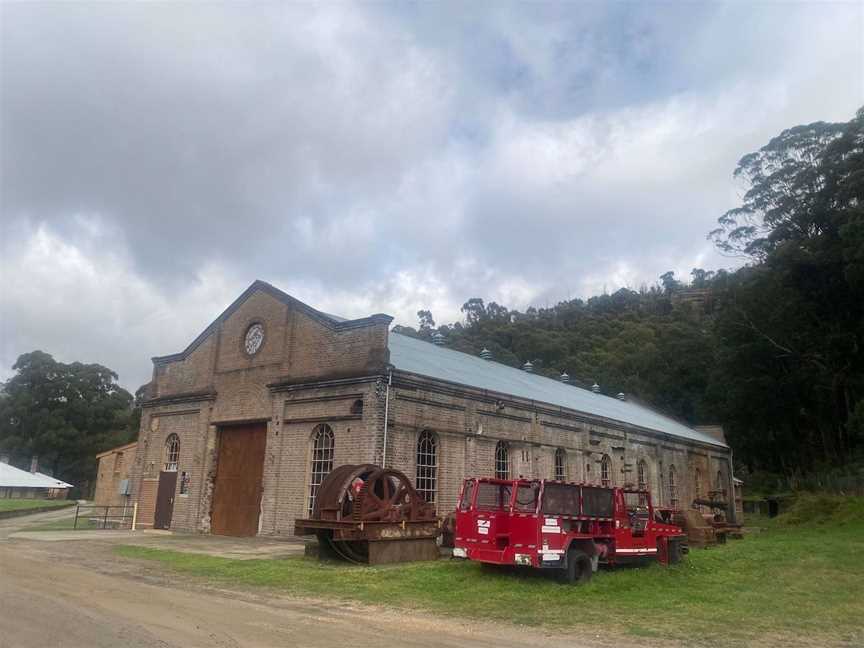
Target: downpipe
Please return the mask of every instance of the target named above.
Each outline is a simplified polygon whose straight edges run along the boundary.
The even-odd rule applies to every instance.
[[[738,523],[736,491],[734,471],[734,452],[730,444],[729,449],[730,460],[729,458],[729,473],[730,477],[729,482],[729,486],[730,502],[727,514],[731,513],[731,521],[736,524]]]
[[[382,468],[386,468],[387,460],[388,427],[389,417],[389,404],[390,388],[392,384],[392,366],[388,370],[388,380],[385,395],[385,410],[384,417],[383,440],[383,447]]]

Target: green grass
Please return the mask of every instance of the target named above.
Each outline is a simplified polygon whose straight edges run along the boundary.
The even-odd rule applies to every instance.
[[[0,499],[0,512],[24,510],[28,509],[48,507],[54,507],[73,506],[74,502],[63,500],[31,499]]]
[[[538,571],[516,572],[483,569],[479,564],[453,561],[374,567],[362,567],[298,558],[275,560],[235,560],[135,546],[116,547],[121,556],[159,561],[171,569],[225,584],[272,588],[290,594],[403,607],[445,615],[568,629],[599,629],[635,637],[676,639],[690,644],[722,646],[752,642],[783,643],[790,645],[863,644],[864,632],[864,497],[834,506],[834,512],[806,524],[795,524],[791,513],[801,514],[814,503],[806,502],[783,517],[771,521],[762,533],[705,550],[694,550],[680,566],[625,568],[598,573],[589,585],[578,587],[563,586]]]

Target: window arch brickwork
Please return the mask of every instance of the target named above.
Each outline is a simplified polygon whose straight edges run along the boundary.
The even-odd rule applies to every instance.
[[[180,447],[179,435],[172,433],[166,439],[164,449],[164,471],[169,472],[176,472],[178,468]]]
[[[670,465],[668,475],[668,485],[670,504],[671,507],[677,507],[678,503],[678,496],[676,480],[676,471],[674,465]]]
[[[554,480],[565,481],[567,478],[567,458],[566,451],[562,448],[557,448],[554,455]]]
[[[609,486],[613,485],[612,472],[612,461],[610,456],[604,454],[601,460],[601,484],[604,486]]]
[[[418,437],[416,453],[416,476],[415,485],[418,492],[427,502],[432,503],[436,502],[438,459],[438,440],[435,434],[428,430],[424,430]]]
[[[663,503],[664,499],[665,485],[665,478],[664,465],[662,460],[658,462],[657,487],[658,503]]]
[[[647,465],[644,459],[637,462],[637,488],[640,490],[648,490],[647,473]]]
[[[495,476],[499,479],[510,479],[510,449],[508,444],[504,441],[500,441],[496,444],[495,455]]]
[[[703,487],[703,479],[701,470],[697,467],[694,471],[693,480],[693,499],[701,499],[705,496],[702,491]],[[694,507],[701,511],[703,507],[697,503]]]
[[[648,476],[646,460],[642,459],[637,462],[637,489],[641,491],[646,491],[649,489],[648,482]],[[639,494],[639,499],[640,505],[644,506],[647,505],[647,496]]]
[[[315,428],[312,438],[312,447],[308,511],[311,517],[313,510],[318,489],[323,480],[333,467],[335,440],[332,429],[327,424],[321,424]]]
[[[725,497],[726,493],[725,478],[722,469],[717,471],[715,485],[715,489],[720,497]]]

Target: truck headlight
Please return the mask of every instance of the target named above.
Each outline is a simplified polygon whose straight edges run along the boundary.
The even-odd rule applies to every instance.
[[[459,547],[454,547],[452,551],[452,556],[455,558],[467,558],[467,552],[465,548]]]

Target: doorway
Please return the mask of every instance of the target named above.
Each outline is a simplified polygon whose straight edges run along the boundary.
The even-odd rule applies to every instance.
[[[255,536],[258,532],[264,460],[265,455],[267,423],[262,422],[220,428],[218,459],[214,490],[211,519],[211,532],[218,535],[241,536]]]
[[[173,508],[177,478],[177,471],[161,471],[159,478],[154,519],[154,528],[159,529],[170,529],[173,513]]]

